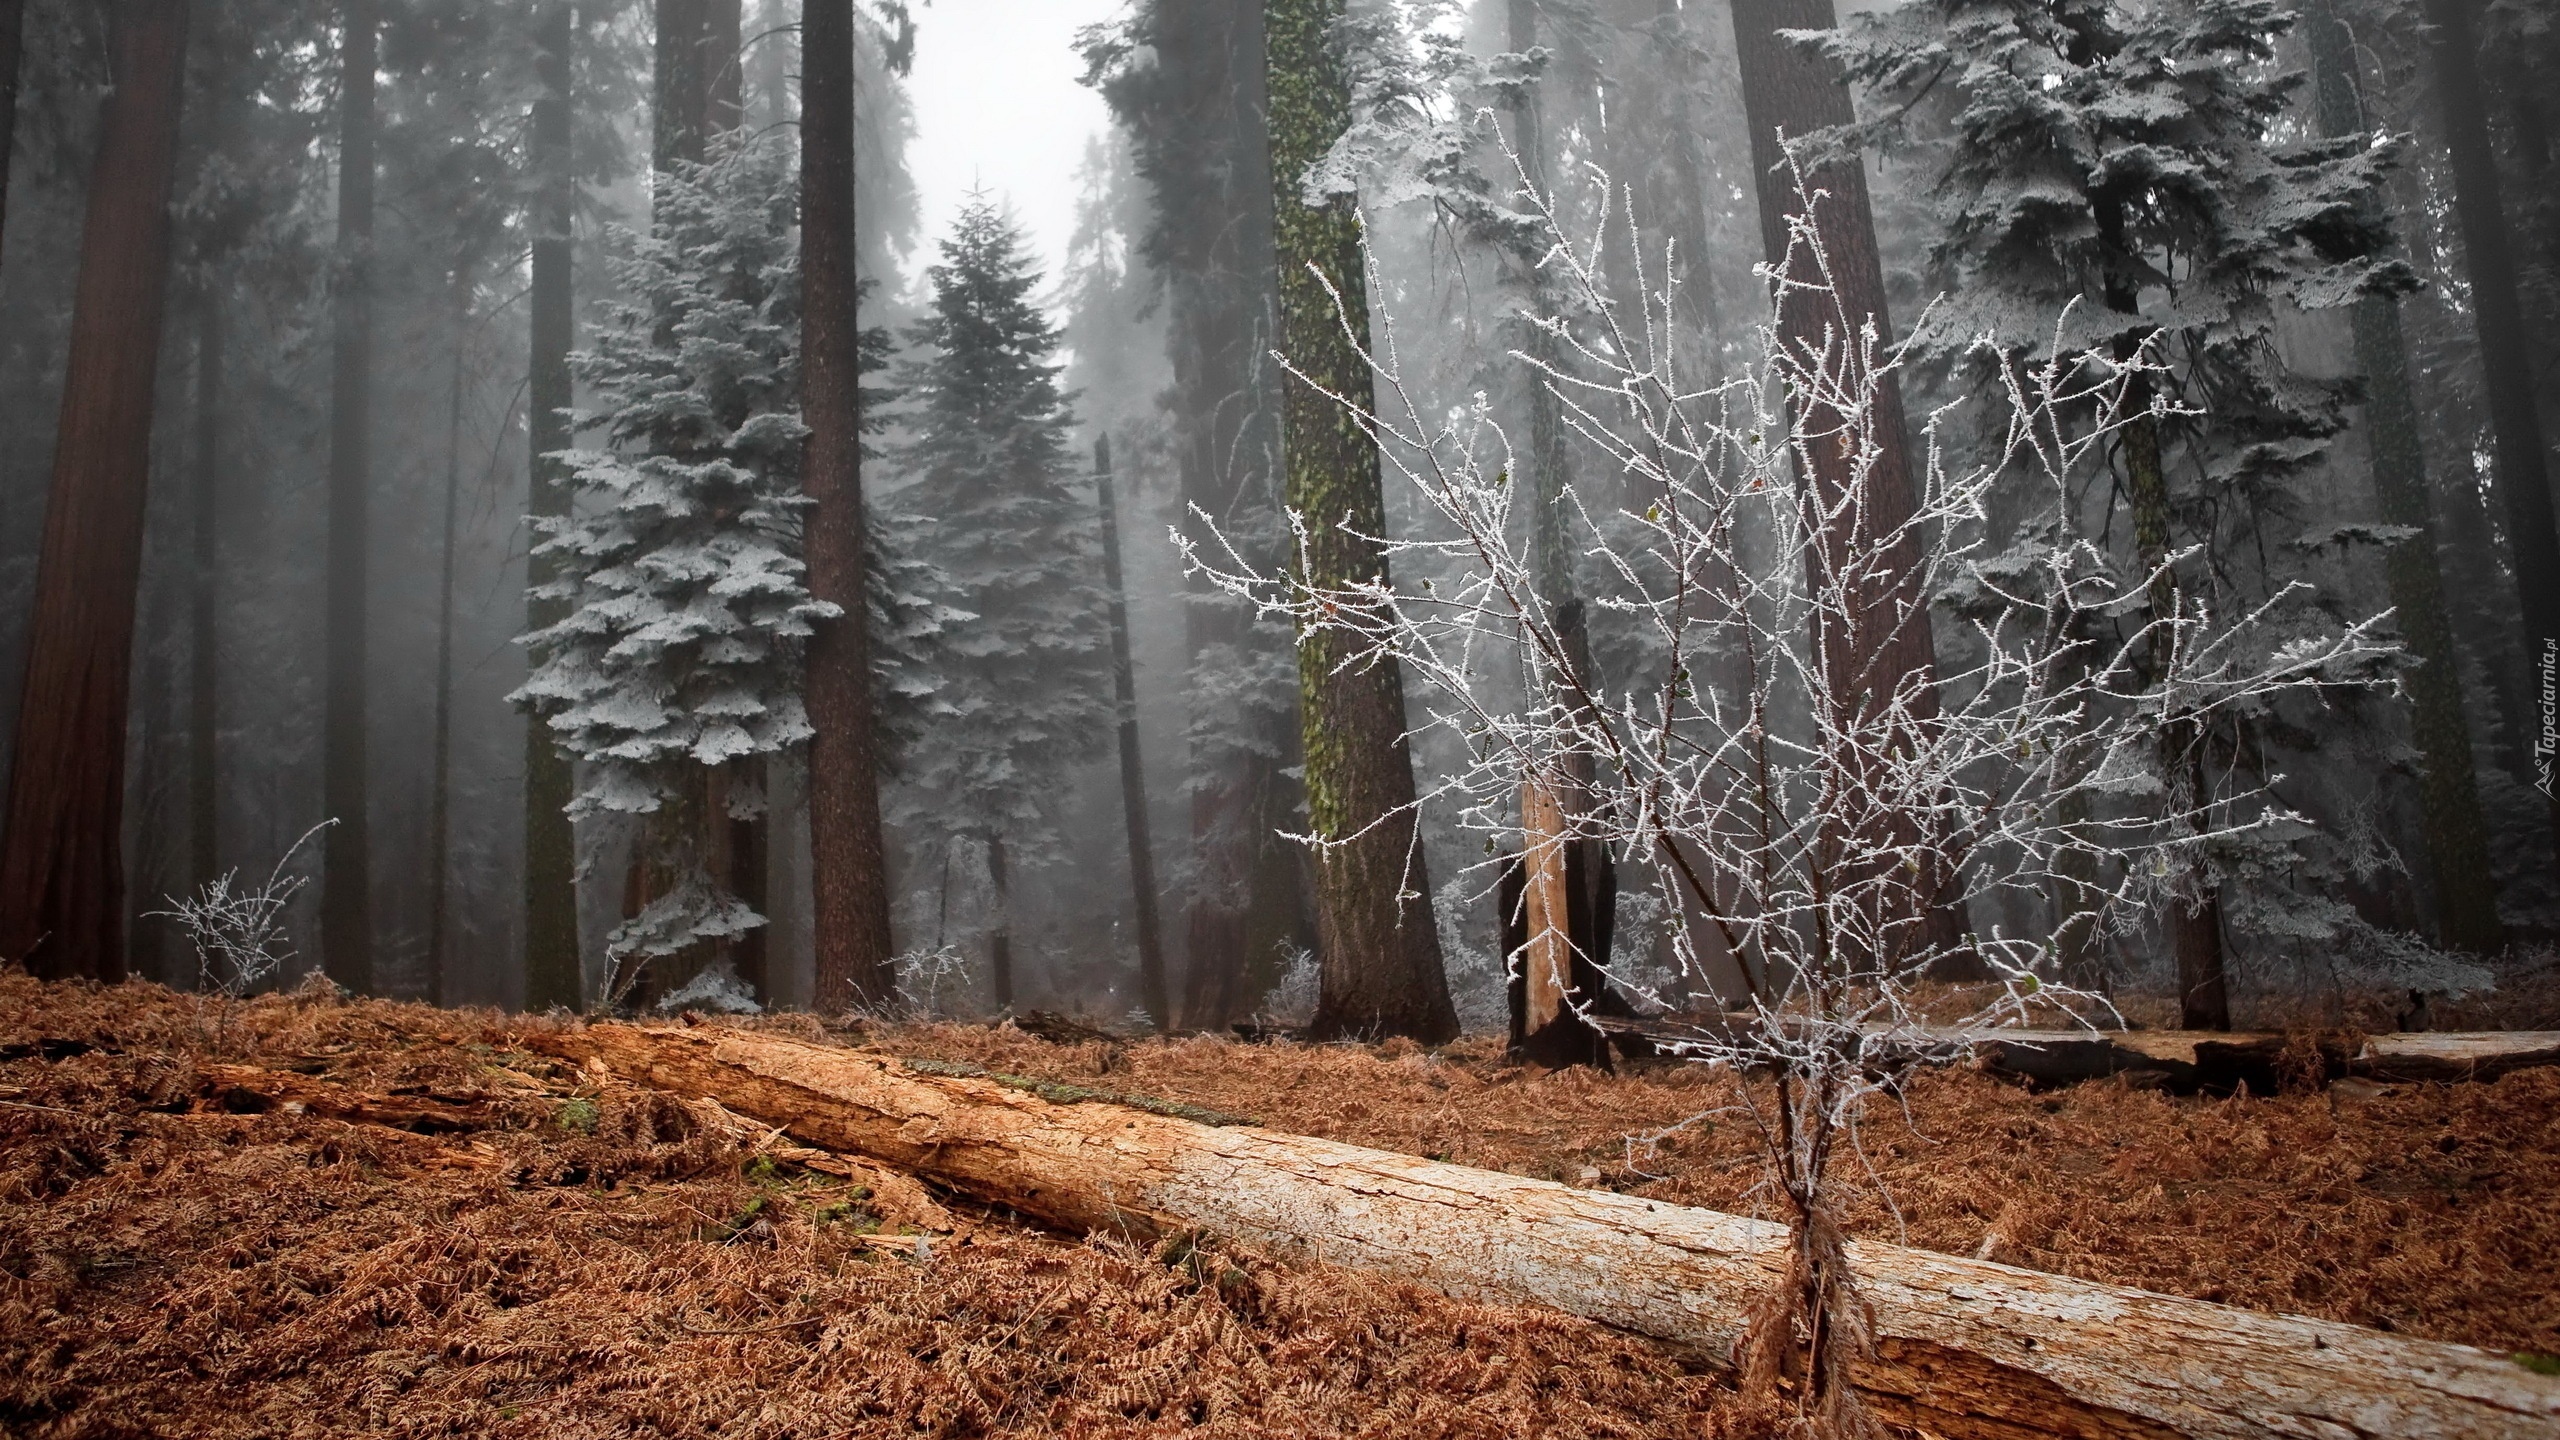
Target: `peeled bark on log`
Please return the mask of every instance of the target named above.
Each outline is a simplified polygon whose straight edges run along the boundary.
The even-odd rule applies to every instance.
[[[1220,1127],[1108,1103],[1059,1103],[983,1078],[931,1075],[887,1058],[728,1029],[652,1030],[605,1024],[533,1037],[536,1049],[605,1064],[627,1079],[718,1102],[816,1147],[862,1154],[1053,1225],[1142,1239],[1200,1229],[1497,1303],[1542,1305],[1725,1358],[1749,1307],[1782,1273],[1784,1230],[1764,1222],[1243,1126]],[[1957,1440],[2053,1435],[2129,1440],[2442,1435],[2519,1440],[2560,1434],[2560,1382],[2471,1347],[2399,1338],[2336,1322],[2265,1314],[1893,1246],[1854,1244],[1850,1257],[1873,1313],[1880,1351],[1857,1382],[1886,1420]]]
[[[277,1109],[422,1133],[458,1133],[506,1127],[511,1112],[502,1101],[480,1094],[383,1094],[289,1072],[244,1065],[208,1064],[198,1067],[208,1094],[221,1108],[237,1113],[263,1113]]]

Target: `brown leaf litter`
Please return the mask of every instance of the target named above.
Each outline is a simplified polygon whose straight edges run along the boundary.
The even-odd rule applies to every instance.
[[[1019,1228],[892,1172],[808,1150],[750,1120],[536,1057],[521,1042],[545,1020],[298,994],[225,1005],[146,986],[51,986],[0,976],[0,1434],[37,1437],[443,1435],[1699,1435],[1725,1428],[1727,1391],[1660,1349],[1578,1319],[1452,1300],[1375,1277],[1183,1242],[1150,1251]],[[1848,1215],[1854,1232],[2099,1279],[2511,1349],[2560,1351],[2558,1075],[2535,1071],[2487,1083],[2189,1101],[2102,1083],[2042,1096],[1951,1071],[1923,1077],[1863,1135],[1874,1176]],[[1613,1076],[1509,1067],[1492,1047],[1249,1045],[1206,1039],[1054,1043],[1015,1031],[941,1024],[831,1033],[806,1016],[761,1023],[877,1050],[1243,1114],[1280,1128],[1696,1204],[1752,1210],[1753,1160],[1714,1075],[1658,1063]]]

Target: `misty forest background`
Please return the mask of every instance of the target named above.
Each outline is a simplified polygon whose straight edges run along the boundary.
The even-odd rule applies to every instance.
[[[188,17],[166,291],[149,452],[122,782],[123,970],[189,987],[199,962],[165,908],[233,867],[261,876],[318,820],[341,822],[296,861],[326,871],[290,916],[298,962],[379,994],[506,1006],[588,1003],[614,983],[609,945],[660,946],[634,997],[812,1005],[814,888],[794,618],[801,13],[796,0],[238,0]],[[2198,419],[2169,444],[2167,533],[2232,598],[2308,583],[2311,614],[2342,622],[2394,607],[2407,650],[2389,684],[2263,718],[2229,746],[2302,820],[2211,857],[2237,1000],[2476,984],[2560,930],[2543,639],[2560,631],[2548,440],[2560,433],[2560,13],[2546,0],[1911,0],[1852,14],[1824,63],[1854,73],[1863,161],[1896,333],[2050,332],[2064,298],[2148,318]],[[1298,684],[1289,634],[1184,575],[1169,527],[1276,546],[1285,477],[1272,155],[1305,147],[1269,130],[1265,18],[1333,24],[1323,4],[1140,0],[1056,59],[1100,91],[1117,123],[1085,153],[1069,259],[1047,274],[998,193],[929,231],[907,163],[913,45],[968,45],[966,7],[863,8],[853,26],[855,267],[864,280],[865,460],[888,890],[904,992],[945,1012],[1043,1008],[1218,1028],[1256,1013],[1303,1019],[1319,925],[1303,826]],[[1325,181],[1361,202],[1376,266],[1369,301],[1415,392],[1452,406],[1480,393],[1523,442],[1540,423],[1518,317],[1541,296],[1503,134],[1627,298],[1671,247],[1680,344],[1700,370],[1745,364],[1766,317],[1763,199],[1742,58],[1785,50],[1775,31],[1833,23],[1820,0],[1362,0],[1331,33],[1351,105]],[[642,482],[693,486],[707,520],[651,512],[679,548],[784,577],[733,682],[775,704],[708,790],[592,716],[574,778],[576,992],[528,975],[527,761],[554,738],[524,703],[572,704],[576,675],[530,687],[526,637],[584,602],[527,588],[626,542]],[[84,239],[120,30],[172,1],[0,0],[15,91],[0,258],[0,725],[49,703],[24,687]],[[1479,839],[1424,815],[1441,959],[1460,1020],[1498,1029],[1505,983]],[[564,202],[576,434],[545,425],[536,252]],[[767,447],[702,451],[698,421],[653,390],[681,324],[725,305],[734,331],[682,365]],[[1132,811],[1118,731],[1107,544],[1116,544],[1146,801]],[[2171,924],[2106,939],[2105,978],[2127,993],[2171,985]],[[1612,958],[1630,977],[1661,977],[1659,904],[1627,880]],[[2129,560],[2150,545],[2122,457],[2081,519]],[[1909,381],[1915,417],[1977,391],[1960,345],[1940,345]],[[1143,994],[1137,892],[1157,895],[1166,995]],[[1598,453],[1563,434],[1542,461],[1607,493]],[[331,693],[331,616],[354,613],[356,654]],[[1130,815],[1146,821],[1152,877],[1132,874]],[[683,899],[688,866],[717,872],[721,894]],[[690,804],[688,842],[668,860],[665,818]],[[741,525],[777,548],[741,559]],[[1453,763],[1422,735],[1417,769]],[[1390,486],[1390,525],[1420,523]]]

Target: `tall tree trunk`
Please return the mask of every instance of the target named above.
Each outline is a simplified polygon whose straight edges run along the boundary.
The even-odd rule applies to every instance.
[[[1265,0],[1264,17],[1281,350],[1307,378],[1285,386],[1282,413],[1287,501],[1309,529],[1299,563],[1308,584],[1328,588],[1386,579],[1387,561],[1375,538],[1387,530],[1377,447],[1319,387],[1365,405],[1374,391],[1368,364],[1364,254],[1357,215],[1347,200],[1309,207],[1300,181],[1349,125],[1349,94],[1334,34],[1344,0]],[[1325,844],[1316,857],[1321,993],[1310,1031],[1320,1038],[1407,1035],[1435,1044],[1456,1035],[1417,824],[1401,671],[1393,662],[1347,666],[1354,644],[1339,633],[1307,628],[1297,639],[1302,736],[1309,823]]]
[[[1277,493],[1276,393],[1267,359],[1274,321],[1261,7],[1224,0],[1155,0],[1156,39],[1162,73],[1179,79],[1142,111],[1168,168],[1156,182],[1168,278],[1168,343],[1174,369],[1180,481],[1185,504],[1215,517],[1257,513]],[[1295,701],[1259,689],[1264,663],[1282,658],[1269,635],[1250,623],[1250,611],[1192,576],[1184,616],[1186,656],[1193,669],[1189,778],[1190,883],[1186,886],[1185,967],[1179,1011],[1184,1026],[1221,1030],[1252,1003],[1287,951],[1313,946],[1310,871],[1303,849],[1279,837],[1297,824]]]
[[[367,636],[372,236],[375,163],[376,0],[346,0],[342,8],[341,106],[327,538],[325,708],[323,751],[324,811],[337,822],[325,833],[322,907],[323,960],[332,979],[361,994],[374,989],[370,901],[366,667]]]
[[[1139,995],[1152,1021],[1160,1031],[1172,1025],[1161,940],[1145,777],[1140,748],[1139,713],[1134,692],[1134,665],[1123,573],[1110,445],[1107,433],[1096,438],[1094,457],[1112,646],[1122,795],[1139,953]]]
[[[2397,300],[2369,295],[2359,301],[2352,316],[2357,355],[2366,383],[2365,423],[2370,469],[2381,520],[2419,532],[2391,550],[2385,564],[2389,590],[2407,646],[2418,663],[2405,681],[2412,700],[2412,732],[2421,756],[2420,805],[2442,941],[2450,947],[2491,954],[2504,947],[2458,667],[2444,595],[2425,458]],[[2321,0],[2309,10],[2307,35],[2316,73],[2316,101],[2322,131],[2334,137],[2368,133],[2359,98],[2351,36],[2335,14],[2334,0]]]
[[[0,0],[0,240],[5,240],[8,182],[11,169],[16,102],[24,23],[25,0]]]
[[[2174,955],[2183,1029],[2194,1030],[2231,1029],[2218,883],[2200,852],[2190,860],[2183,893],[2170,899],[2167,921]],[[2171,547],[2172,512],[2158,424],[2147,412],[2152,401],[2148,384],[2137,383],[2124,406],[2135,417],[2123,427],[2126,481],[2139,563],[2148,571],[2161,566]],[[2202,730],[2193,720],[2170,715],[2161,725],[2160,742],[2164,775],[2175,794],[2181,781],[2198,811],[2209,805],[2211,793]],[[2155,572],[2149,592],[2150,612],[2156,624],[2151,651],[2155,671],[2164,671],[2174,642],[2166,624],[2180,609],[2177,585],[2168,570]],[[2111,285],[2109,295],[2117,309],[2132,311],[2131,293]],[[2111,237],[2121,231],[2101,218],[2100,233]]]
[[[737,128],[743,121],[742,24],[742,0],[703,0],[702,70],[704,90],[704,126],[706,135],[720,134]]]
[[[2445,123],[2467,274],[2472,286],[2471,312],[2479,344],[2495,451],[2496,488],[2503,500],[2525,641],[2524,663],[2535,675],[2528,691],[2544,691],[2560,661],[2560,533],[2555,524],[2531,355],[2478,62],[2477,0],[2426,0],[2425,13],[2433,28],[2434,80]],[[2536,784],[2550,801],[2555,865],[2560,865],[2560,783],[2555,783],[2551,701],[2545,699],[2530,734]]]
[[[189,657],[188,784],[190,882],[199,892],[219,874],[218,837],[218,527],[221,470],[220,433],[224,341],[221,297],[210,285],[199,301],[196,371],[196,415]]]
[[[573,334],[572,233],[576,182],[572,149],[571,50],[575,19],[571,0],[549,0],[539,19],[536,65],[542,88],[532,110],[531,167],[533,174],[529,383],[529,510],[537,516],[564,517],[571,501],[564,465],[550,457],[571,442],[566,411],[573,399],[568,357]],[[585,1000],[579,946],[573,827],[566,814],[572,787],[571,765],[538,715],[527,719],[524,789],[525,1003],[527,1010],[582,1009]],[[557,623],[567,612],[563,602],[528,597],[526,625],[529,631]],[[537,553],[527,560],[528,591],[557,579],[557,562]]]
[[[699,164],[704,158],[707,91],[703,72],[706,0],[654,0],[653,129],[652,168],[663,173],[679,161]]]
[[[188,0],[131,0],[114,13],[115,86],[104,101],[100,143],[89,194],[60,418],[4,823],[0,821],[0,961],[21,960],[40,976],[119,979],[124,967],[121,832],[130,661],[149,469],[149,445],[170,250],[169,208],[189,13]]]
[[[1702,332],[1703,350],[1712,357],[1720,347],[1723,325],[1709,243],[1713,228],[1701,143],[1690,98],[1697,88],[1685,12],[1679,0],[1657,0],[1654,45],[1669,70],[1669,93],[1677,99],[1670,118],[1674,132],[1666,139],[1677,191],[1673,232],[1681,243],[1679,277],[1681,282],[1680,301],[1683,315]]]
[[[992,919],[989,936],[990,979],[994,1002],[999,1013],[1011,1012],[1015,1002],[1015,977],[1012,948],[1012,927],[1013,917],[1006,851],[1002,835],[991,833],[985,837],[986,861],[990,884]]]
[[[850,0],[807,0],[802,31],[803,409],[810,431],[804,471],[807,576],[814,597],[841,607],[838,618],[818,622],[807,657],[807,707],[813,729],[809,763],[815,947],[815,1007],[825,1013],[893,998],[889,905],[878,791],[878,751],[868,629],[866,531],[860,469],[860,411],[854,186],[853,19]]]
[[[1805,209],[1782,141],[1855,120],[1852,98],[1835,64],[1782,39],[1780,31],[1836,28],[1832,0],[1735,0],[1731,7],[1764,245],[1768,263],[1810,267],[1811,258],[1799,252],[1790,262],[1790,227]],[[1863,165],[1853,160],[1809,170],[1805,188],[1827,193],[1813,218],[1838,292],[1833,302],[1805,291],[1790,292],[1779,316],[1780,341],[1790,347],[1819,348],[1826,332],[1873,325],[1881,342],[1891,341],[1891,323]],[[1918,539],[1906,534],[1894,553],[1892,592],[1850,597],[1859,615],[1905,615],[1899,625],[1872,625],[1818,638],[1826,681],[1838,704],[1855,709],[1862,695],[1888,693],[1910,676],[1925,680],[1912,719],[1925,726],[1936,716],[1935,661],[1926,598],[1917,591],[1921,568]],[[1899,385],[1888,377],[1876,397],[1873,441],[1878,450],[1857,505],[1840,508],[1855,479],[1851,456],[1835,444],[1806,447],[1812,473],[1802,477],[1825,514],[1853,514],[1853,533],[1825,536],[1824,547],[1837,557],[1905,527],[1916,503],[1914,473]],[[1947,979],[1980,978],[1981,964],[1962,948],[1965,923],[1960,908],[1929,899],[1953,886],[1953,874],[1922,876],[1909,912],[1883,917],[1941,955],[1935,973]],[[1828,411],[1799,417],[1809,432],[1826,433],[1845,428],[1846,417]],[[1895,847],[1917,843],[1911,822],[1896,820]]]
[[[441,535],[434,712],[430,776],[428,858],[428,935],[419,996],[431,1004],[445,1004],[448,935],[447,918],[450,865],[450,762],[453,612],[463,401],[466,374],[465,351],[473,292],[468,266],[457,265],[453,279],[454,327],[446,438],[446,466]]]

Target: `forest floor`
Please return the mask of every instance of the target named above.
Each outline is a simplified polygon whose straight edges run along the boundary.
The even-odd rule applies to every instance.
[[[1646,1343],[1561,1315],[1456,1301],[1375,1277],[1239,1252],[1147,1251],[1022,1228],[884,1174],[839,1176],[772,1162],[762,1127],[541,1059],[522,1041],[550,1021],[300,993],[225,1004],[138,984],[100,989],[0,977],[0,1435],[55,1436],[1138,1435],[1715,1435],[1729,1411],[1719,1382]],[[1866,1126],[1852,1228],[1861,1234],[2077,1276],[2514,1351],[2560,1349],[2560,1070],[2463,1085],[2343,1085],[2299,1094],[2179,1097],[2102,1082],[2041,1095],[1956,1069],[1926,1074]],[[1189,1039],[1055,1044],[1017,1031],[951,1024],[839,1029],[784,1016],[760,1023],[817,1039],[1192,1102],[1298,1132],[1727,1210],[1758,1211],[1758,1168],[1717,1075],[1673,1062],[1600,1074],[1509,1066],[1486,1040],[1440,1050]],[[227,1064],[375,1097],[370,1120],[255,1098]]]

